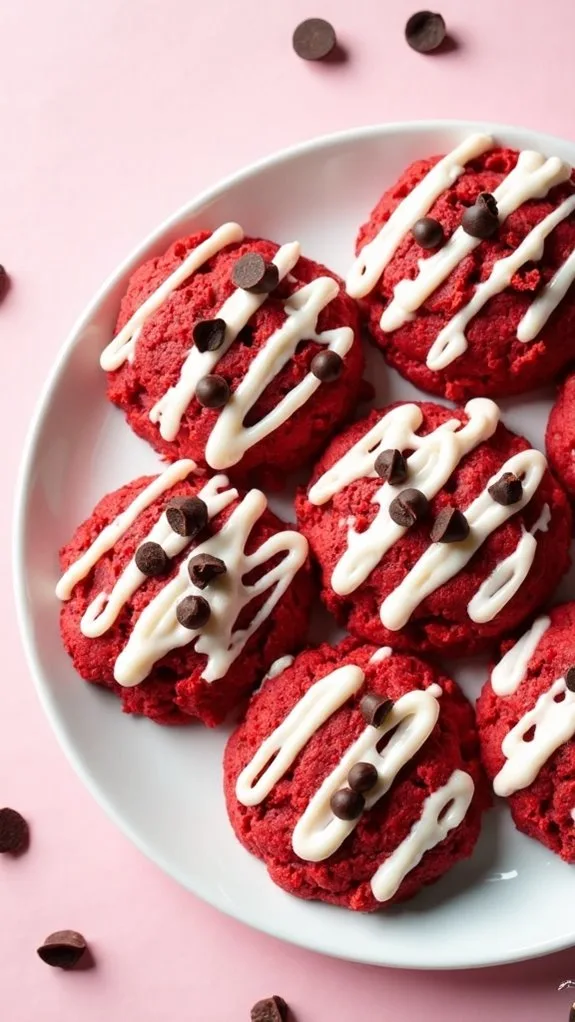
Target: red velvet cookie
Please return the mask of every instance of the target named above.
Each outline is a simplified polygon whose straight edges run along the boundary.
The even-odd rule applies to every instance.
[[[565,380],[560,387],[557,399],[549,418],[546,433],[546,448],[551,466],[572,499],[575,499],[575,374],[571,374]]]
[[[350,637],[335,648],[328,645],[304,652],[280,675],[267,681],[250,703],[245,720],[229,740],[224,759],[225,794],[231,823],[239,840],[252,853],[263,860],[274,883],[303,899],[321,900],[361,911],[372,911],[413,896],[422,886],[434,882],[459,860],[470,857],[479,833],[482,812],[489,804],[487,785],[480,766],[473,711],[453,681],[416,657],[363,645]]]
[[[526,634],[514,644],[508,640],[502,647],[502,656],[482,691],[477,704],[477,716],[483,760],[496,794],[507,798],[514,822],[519,830],[538,840],[569,862],[575,863],[575,602],[552,608],[547,616],[538,618]]]
[[[265,496],[257,489],[240,496],[224,475],[209,478],[194,471],[194,463],[183,459],[168,468],[158,477],[142,477],[103,498],[60,553],[63,574],[56,591],[62,600],[61,631],[64,644],[79,674],[88,681],[108,687],[121,698],[124,712],[142,714],[160,723],[179,724],[196,717],[213,727],[244,699],[276,658],[304,644],[313,589],[305,539],[268,510]]]
[[[322,570],[322,599],[341,625],[362,639],[403,648],[462,654],[478,650],[519,625],[549,597],[568,566],[571,518],[567,497],[546,468],[545,457],[499,423],[498,405],[482,397],[455,411],[432,403],[401,403],[375,411],[334,438],[315,468],[308,492],[300,491],[296,501],[298,521]]]
[[[488,135],[473,135],[442,159],[436,156],[414,162],[385,193],[359,232],[356,247],[357,257],[347,277],[347,292],[361,301],[372,337],[390,364],[419,388],[459,401],[479,395],[502,396],[522,393],[552,380],[575,355],[575,209],[572,167],[558,159],[498,147]]]
[[[210,234],[204,231],[178,240],[162,255],[146,262],[133,274],[121,304],[116,336],[103,353],[101,363],[108,373],[108,397],[123,410],[132,429],[169,460],[188,456],[211,469],[229,471],[233,479],[250,484],[255,480],[278,487],[287,474],[312,459],[338,424],[345,420],[357,401],[363,366],[357,308],[336,276],[319,264],[300,256],[298,243],[281,246],[261,239],[246,238],[238,224],[227,224]]]

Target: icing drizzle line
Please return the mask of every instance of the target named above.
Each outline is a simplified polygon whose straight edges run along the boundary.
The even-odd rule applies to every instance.
[[[362,478],[377,478],[374,463],[379,452],[389,448],[414,451],[408,458],[410,485],[432,499],[446,483],[463,456],[496,431],[500,413],[496,404],[488,399],[477,398],[468,402],[464,408],[470,420],[463,425],[459,419],[451,419],[423,437],[416,432],[423,420],[421,409],[415,404],[401,405],[387,413],[334,465],[310,488],[309,499],[313,505],[321,505],[352,482]],[[378,488],[371,501],[380,506],[369,528],[359,533],[350,525],[347,536],[347,548],[334,569],[331,581],[334,592],[345,596],[363,583],[385,554],[408,530],[395,523],[389,515],[389,506],[403,486],[393,486],[386,482]]]
[[[397,250],[399,244],[418,219],[425,216],[439,196],[463,173],[466,163],[493,147],[493,137],[482,134],[474,134],[463,141],[451,152],[441,159],[394,210],[375,238],[361,249],[349,271],[346,282],[348,294],[355,298],[365,297],[375,286],[379,278]]]
[[[495,433],[499,418],[499,409],[493,401],[479,398],[469,401],[465,407],[469,421],[464,425],[457,419],[449,420],[424,436],[416,434],[424,416],[416,404],[400,405],[386,414],[313,484],[308,494],[311,503],[319,507],[360,478],[378,478],[374,466],[378,453],[388,448],[413,451],[408,458],[409,486],[418,489],[431,499],[441,490],[464,455]],[[392,631],[404,626],[419,603],[458,572],[496,528],[526,505],[535,493],[546,467],[545,457],[534,449],[511,457],[488,482],[480,495],[465,512],[472,531],[464,542],[449,544],[433,543],[383,603],[380,612],[382,623]],[[371,502],[380,506],[372,523],[361,533],[356,532],[352,518],[347,531],[347,547],[332,571],[331,586],[338,595],[348,595],[365,581],[384,555],[408,531],[391,520],[388,507],[405,484],[393,486],[385,482],[374,493]],[[547,518],[544,512],[513,555],[501,564],[484,584],[470,606],[472,614],[488,615],[480,620],[491,620],[514,594],[529,571],[535,552],[535,531],[547,528]],[[487,489],[506,471],[525,476],[522,500],[508,507],[495,504]]]
[[[105,371],[113,371],[119,368],[125,361],[133,358],[138,335],[147,320],[179,286],[183,283],[206,262],[229,244],[243,241],[244,233],[239,224],[230,221],[215,230],[205,241],[190,251],[185,259],[141,305],[101,354],[100,365]]]
[[[450,544],[447,552],[443,543],[432,543],[394,591],[387,596],[381,607],[380,616],[383,624],[392,631],[404,627],[414,610],[423,600],[456,574],[465,566],[493,531],[528,504],[538,488],[546,468],[546,460],[540,452],[530,449],[508,459],[497,473],[490,479],[481,494],[463,511],[470,527],[470,533],[465,541]],[[523,494],[521,500],[510,506],[504,506],[493,501],[487,489],[506,471],[523,478]]]
[[[565,678],[561,677],[554,682],[549,689],[540,695],[534,707],[523,716],[504,738],[501,748],[506,761],[492,783],[494,791],[499,796],[507,797],[533,783],[543,765],[558,748],[575,735],[575,693],[567,689]],[[531,740],[527,741],[525,736],[534,729]]]
[[[524,679],[530,661],[541,639],[551,624],[550,617],[542,616],[535,620],[531,627],[502,658],[493,670],[491,677],[491,684],[494,692],[500,696],[507,696],[513,694]]]
[[[427,367],[434,371],[443,369],[466,351],[468,346],[465,331],[470,322],[491,298],[505,290],[509,285],[516,272],[529,261],[539,261],[543,256],[545,240],[558,224],[569,216],[575,209],[575,196],[571,196],[547,216],[530,231],[521,243],[510,255],[495,262],[488,278],[477,286],[471,299],[449,322],[440,332],[430,349],[427,358]],[[525,326],[525,316],[522,321],[524,337],[530,333],[535,321],[540,322],[539,330],[545,321],[542,317],[543,305],[547,308],[547,303],[540,302],[535,311],[536,298],[531,308],[532,313]],[[548,316],[553,311],[549,307]]]
[[[272,380],[293,357],[300,341],[307,339],[323,345],[343,358],[351,348],[355,337],[352,328],[345,326],[317,333],[317,324],[320,313],[339,293],[339,285],[332,277],[318,277],[299,289],[283,302],[286,320],[267,340],[250,364],[244,377],[219,415],[206,444],[206,461],[213,469],[225,469],[237,464],[247,450],[274,431],[310,399],[321,383],[311,371],[279,401],[271,411],[253,425],[244,426],[245,419]],[[163,439],[173,441],[178,434],[183,416],[193,398],[199,381],[212,372],[259,307],[270,297],[266,294],[252,294],[237,287],[214,315],[227,324],[223,344],[216,350],[202,352],[193,344],[182,364],[178,381],[168,389],[150,410],[149,419],[158,426]],[[133,357],[139,333],[146,321],[174,291],[204,263],[227,245],[243,240],[244,232],[238,224],[230,223],[222,226],[190,253],[176,269],[141,306],[103,352],[100,361],[103,368],[111,372]],[[301,254],[298,242],[280,246],[272,261],[278,268],[280,281],[290,274]]]
[[[412,690],[397,701],[388,717],[379,727],[367,726],[313,796],[292,832],[292,847],[297,856],[307,861],[323,861],[337,850],[357,825],[358,820],[345,821],[335,817],[330,809],[330,799],[335,792],[344,786],[351,767],[360,762],[371,762],[378,771],[378,782],[366,796],[365,809],[369,810],[390,788],[401,769],[422,746],[435,726],[439,713],[438,697],[442,694],[439,686],[433,685],[428,690]],[[333,671],[313,684],[291,710],[281,724],[264,740],[236,781],[236,797],[245,807],[262,804],[275,785],[288,771],[309,740],[344,703],[361,689],[365,679],[364,671],[351,663]],[[462,822],[473,796],[474,786],[471,778],[461,771],[455,771],[445,785],[425,800],[421,816],[408,836],[374,874],[371,884],[374,897],[381,902],[393,897],[406,874],[419,863],[425,853],[445,838],[448,832]],[[379,752],[377,746],[389,731],[394,732],[388,744]]]
[[[426,215],[437,198],[453,184],[463,171],[466,163],[492,147],[494,140],[487,135],[472,135],[436,164],[429,172],[397,206],[374,239],[362,248],[351,267],[346,281],[348,293],[356,298],[363,297],[372,290],[402,241],[418,219]],[[514,252],[495,263],[488,279],[477,286],[471,300],[449,321],[436,338],[427,356],[427,367],[433,371],[441,371],[467,350],[466,327],[491,298],[508,287],[515,272],[528,261],[542,259],[545,240],[560,222],[575,211],[575,197],[571,196],[532,229]],[[395,286],[392,300],[382,314],[380,325],[384,331],[394,331],[411,319],[427,298],[441,285],[460,262],[481,243],[481,239],[471,237],[460,226],[440,250],[428,258],[419,260],[419,272],[414,280],[404,279]],[[494,192],[501,223],[527,200],[545,196],[553,187],[567,180],[572,172],[569,164],[556,157],[546,158],[540,153],[527,150],[520,153],[516,165]],[[534,340],[575,280],[575,250],[573,250],[548,283],[536,297],[519,323],[516,336],[522,343]]]
[[[122,686],[132,686],[144,680],[154,665],[162,656],[195,640],[197,652],[205,654],[207,661],[201,676],[209,683],[221,678],[252,636],[271,612],[306,559],[308,548],[306,538],[291,530],[284,530],[270,537],[254,553],[246,554],[245,547],[255,524],[267,507],[267,500],[260,491],[251,489],[238,505],[220,530],[203,543],[193,549],[176,574],[144,608],[115,663],[114,678]],[[74,588],[127,531],[141,513],[177,482],[187,477],[196,468],[193,461],[183,460],[170,466],[147,486],[115,520],[104,528],[91,545],[66,571],[56,587],[56,595],[63,600],[69,599]],[[180,598],[201,593],[189,579],[188,561],[199,553],[210,553],[225,560],[227,572],[210,593],[210,619],[201,631],[184,628],[177,620],[176,608]],[[131,558],[110,593],[99,593],[85,611],[80,625],[82,633],[91,638],[101,636],[112,626],[125,603],[146,579]],[[206,503],[210,519],[239,498],[237,490],[230,488],[228,478],[221,474],[206,482],[199,495]],[[143,541],[158,542],[171,558],[181,553],[191,541],[171,531],[164,511]],[[235,628],[240,612],[254,599],[270,593],[247,627]],[[253,584],[245,584],[244,577],[280,554],[285,556]]]
[[[148,484],[116,519],[104,528],[83,554],[69,566],[60,579],[56,587],[56,597],[61,600],[69,599],[76,584],[86,577],[102,556],[113,548],[116,543],[134,523],[141,513],[178,482],[187,478],[196,468],[195,461],[188,459],[182,459],[172,464]]]
[[[268,616],[288,587],[307,557],[308,543],[299,533],[287,530],[270,537],[252,554],[245,554],[245,547],[254,525],[267,507],[267,500],[260,490],[250,490],[219,531],[194,549],[190,555],[180,566],[176,576],[167,583],[141,613],[125,646],[117,658],[114,675],[119,684],[130,687],[144,681],[155,662],[169,652],[186,645],[196,638],[196,652],[204,654],[209,658],[201,676],[210,683],[223,677],[249,639]],[[221,583],[210,594],[211,617],[201,631],[192,630],[180,624],[176,615],[176,605],[187,596],[201,593],[190,580],[188,566],[190,557],[208,553],[223,560],[228,570]],[[233,630],[240,613],[250,602],[272,589],[271,593],[246,628]],[[279,554],[285,554],[280,562],[250,585],[242,581],[251,572]]]
[[[547,532],[551,518],[549,505],[545,504],[540,515],[529,531],[522,527],[522,535],[515,550],[498,564],[492,573],[482,584],[468,605],[468,612],[470,619],[478,623],[483,623],[492,621],[517,592],[527,577],[532,566],[537,550],[536,535],[538,531]]]
[[[374,875],[371,882],[372,891],[376,899],[381,902],[389,900],[394,896],[408,873],[420,862],[424,854],[445,839],[449,832],[461,824],[471,803],[474,792],[474,783],[470,775],[460,770],[454,770],[447,783],[427,797],[424,802],[421,817],[413,826],[408,836],[388,858],[383,862]]]

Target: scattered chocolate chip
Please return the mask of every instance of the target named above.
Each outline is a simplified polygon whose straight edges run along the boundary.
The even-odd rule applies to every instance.
[[[567,689],[572,692],[575,692],[575,666],[571,666],[565,673],[565,680]]]
[[[330,806],[333,813],[337,818],[348,821],[356,819],[361,815],[365,806],[365,800],[362,794],[349,788],[344,788],[335,792],[330,801]]]
[[[151,541],[147,541],[140,545],[135,552],[135,562],[138,569],[145,575],[149,577],[159,576],[165,574],[169,567],[170,561],[166,553],[160,544]]]
[[[71,969],[76,966],[86,951],[87,946],[84,937],[78,932],[71,930],[55,931],[46,938],[42,946],[37,949],[37,953],[46,964],[64,969]]]
[[[256,1003],[251,1010],[251,1022],[287,1022],[288,1016],[288,1006],[284,999],[277,995],[273,995],[272,997],[261,1000]]]
[[[227,568],[223,560],[210,554],[199,554],[191,559],[188,564],[188,570],[191,581],[199,589],[205,589],[214,578],[226,572]]]
[[[332,351],[323,351],[314,356],[311,362],[311,372],[322,382],[332,382],[340,376],[342,370],[343,362],[342,358],[336,353]]]
[[[413,14],[408,20],[405,27],[405,38],[411,48],[421,53],[428,53],[438,48],[443,42],[446,36],[446,26],[442,15],[428,11],[420,11]]]
[[[203,597],[189,596],[181,600],[176,607],[176,616],[179,623],[184,627],[191,630],[198,630],[205,626],[210,617],[211,612],[209,604]]]
[[[376,768],[373,764],[364,762],[359,762],[352,767],[348,776],[348,784],[351,790],[360,793],[364,793],[372,789],[378,781],[378,772]]]
[[[4,266],[0,264],[0,301],[2,301],[6,294],[8,290],[9,284],[9,280],[7,272]]]
[[[448,543],[459,542],[465,540],[469,534],[470,530],[469,524],[465,516],[460,510],[451,507],[442,509],[437,516],[434,522],[431,530],[430,537],[433,543]]]
[[[574,1002],[570,1010],[568,1022],[575,1022],[575,1002]]]
[[[19,812],[10,808],[2,808],[0,811],[0,853],[7,853],[18,854],[27,847],[29,839],[29,830],[27,822]]]
[[[416,221],[412,229],[412,234],[415,240],[420,247],[426,250],[436,248],[442,245],[445,239],[444,231],[442,225],[436,220],[430,217],[423,217]]]
[[[195,345],[200,352],[214,351],[220,348],[224,341],[226,329],[226,322],[220,318],[209,320],[201,320],[195,324],[192,334]]]
[[[201,405],[208,408],[214,409],[222,407],[227,403],[230,397],[230,389],[226,380],[222,377],[218,375],[208,375],[200,379],[196,387],[195,395]]]
[[[367,724],[377,728],[380,727],[393,708],[394,704],[393,700],[389,699],[383,699],[374,693],[368,692],[362,698],[360,704],[360,710]]]
[[[426,496],[419,490],[413,488],[409,488],[402,491],[391,503],[389,507],[389,512],[390,516],[395,523],[403,527],[408,528],[425,517],[429,510],[429,502]]]
[[[208,511],[206,503],[200,497],[175,497],[170,500],[166,507],[166,517],[171,529],[181,536],[193,538],[205,527],[208,521]]]
[[[471,236],[480,239],[486,239],[492,236],[497,230],[499,226],[497,203],[493,195],[489,193],[481,193],[476,200],[475,204],[464,211],[461,222],[464,231]]]
[[[335,30],[329,22],[320,18],[310,18],[299,24],[294,31],[292,41],[293,47],[297,55],[304,60],[315,61],[322,60],[328,57],[335,49],[337,42]]]
[[[408,472],[407,461],[401,452],[396,449],[386,449],[377,456],[374,466],[376,472],[379,476],[392,485],[396,485],[400,484],[406,480]]]
[[[496,503],[506,506],[510,506],[520,501],[523,494],[523,488],[521,480],[511,472],[505,472],[498,480],[488,488],[488,493]]]
[[[248,252],[237,260],[232,271],[232,281],[238,288],[257,294],[269,294],[277,287],[279,280],[279,270],[275,263],[265,261],[261,254],[254,252]]]

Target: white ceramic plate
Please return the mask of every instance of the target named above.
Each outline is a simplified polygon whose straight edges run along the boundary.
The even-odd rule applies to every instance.
[[[249,233],[281,241],[300,239],[305,253],[343,273],[350,262],[356,230],[383,190],[415,158],[448,151],[471,130],[488,130],[511,146],[535,148],[575,161],[575,144],[517,129],[457,122],[438,122],[359,129],[316,141],[278,155],[232,177],[182,210],[151,236],[107,282],[72,332],[45,391],[25,455],[16,515],[16,587],[24,642],[41,699],[65,751],[93,794],[138,847],[179,882],[220,909],[263,931],[318,951],[368,963],[420,968],[457,968],[495,964],[544,954],[575,943],[575,917],[564,909],[575,893],[575,879],[569,867],[515,830],[503,805],[487,815],[480,843],[472,859],[403,907],[369,917],[293,898],[273,886],[262,864],[241,848],[227,823],[221,784],[221,758],[227,732],[198,728],[168,729],[122,715],[114,697],[78,680],[60,643],[54,588],[58,573],[57,550],[101,495],[135,476],[159,468],[156,456],[128,430],[120,413],[108,406],[97,356],[112,335],[120,297],[132,269],[182,234],[237,218]],[[541,446],[550,394],[506,403],[505,420]],[[417,398],[417,390],[386,369],[380,356],[372,351],[369,363],[380,401]],[[485,676],[485,666],[476,663],[453,669],[470,696],[474,698]],[[566,583],[562,595],[575,590]]]

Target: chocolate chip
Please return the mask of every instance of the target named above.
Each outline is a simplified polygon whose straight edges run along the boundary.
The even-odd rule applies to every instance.
[[[29,830],[27,822],[19,812],[10,808],[0,809],[0,853],[7,853],[18,854],[27,847],[29,839]]]
[[[191,559],[188,564],[188,570],[191,581],[199,589],[205,589],[208,585],[215,577],[224,573],[227,571],[224,561],[219,558],[209,554],[199,554]]]
[[[206,503],[200,497],[175,497],[170,500],[166,507],[166,517],[171,529],[180,536],[193,538],[205,527],[208,521],[208,511]]]
[[[162,575],[166,573],[170,565],[170,561],[162,546],[157,543],[151,541],[147,541],[140,545],[135,552],[135,562],[138,569],[145,575],[149,577],[153,577]]]
[[[428,53],[438,48],[443,42],[446,36],[446,27],[444,19],[440,14],[427,11],[419,11],[412,15],[408,20],[405,27],[405,37],[410,47],[420,53]]]
[[[364,762],[359,762],[352,767],[348,776],[348,784],[352,791],[363,793],[372,789],[378,781],[378,772],[376,768],[373,764]]]
[[[203,597],[189,596],[181,600],[176,607],[176,616],[179,623],[185,628],[192,630],[198,630],[205,626],[210,617],[211,612],[209,604]]]
[[[320,18],[310,18],[299,24],[294,31],[292,41],[293,47],[297,55],[302,59],[312,61],[322,60],[329,56],[335,49],[337,42],[335,30],[329,22]]]
[[[498,206],[496,198],[493,194],[486,192],[481,192],[476,201],[476,204],[481,204],[485,206],[493,216],[498,216]]]
[[[510,506],[522,500],[523,488],[521,480],[511,472],[504,472],[498,480],[488,488],[488,493],[495,502],[503,506]]]
[[[566,687],[570,692],[575,692],[575,666],[571,666],[565,673],[565,679]]]
[[[413,488],[409,488],[402,491],[391,503],[389,507],[389,512],[390,516],[395,523],[403,527],[408,528],[425,517],[429,510],[429,502],[426,496],[419,490]]]
[[[259,1001],[252,1007],[250,1017],[252,1022],[287,1022],[288,1016],[288,1006],[284,999],[277,995]]]
[[[87,946],[84,937],[78,932],[71,930],[55,931],[46,938],[42,946],[37,949],[37,953],[46,964],[64,969],[72,969],[80,960],[84,954]]]
[[[383,699],[375,693],[368,692],[362,698],[360,704],[360,710],[367,724],[377,728],[381,726],[393,708],[394,704],[393,700],[389,699]]]
[[[340,376],[342,370],[343,362],[342,358],[336,353],[332,351],[323,351],[314,356],[311,362],[311,372],[322,382],[332,382]]]
[[[392,485],[398,485],[405,481],[408,473],[407,462],[402,453],[396,449],[386,449],[377,456],[374,466],[376,472],[379,476]]]
[[[201,405],[208,408],[214,409],[222,407],[227,403],[230,397],[230,389],[226,380],[222,377],[218,375],[207,375],[199,380],[195,392],[196,397]]]
[[[499,226],[497,203],[493,195],[489,193],[480,193],[474,205],[464,211],[461,222],[464,231],[471,236],[480,239],[486,239],[492,236],[497,230]]]
[[[469,524],[464,514],[460,510],[450,507],[441,510],[434,522],[431,530],[430,537],[433,543],[448,543],[459,542],[465,540],[469,534],[470,529]]]
[[[412,235],[420,247],[426,250],[436,248],[443,244],[445,237],[442,225],[436,220],[430,217],[423,217],[416,221],[412,229]]]
[[[337,818],[348,821],[356,819],[361,815],[365,806],[365,800],[362,794],[349,788],[344,788],[335,792],[330,801],[330,806],[333,813]]]
[[[226,322],[220,318],[215,319],[201,320],[195,324],[192,334],[196,348],[201,352],[214,351],[220,348],[224,341],[226,329]]]
[[[269,294],[277,287],[279,280],[279,271],[275,263],[265,261],[261,254],[254,252],[248,252],[235,263],[232,273],[232,280],[236,287],[249,292],[259,294]]]
[[[6,270],[4,266],[0,264],[0,302],[4,298],[7,293],[9,286],[9,278]]]
[[[570,1010],[568,1022],[575,1022],[575,1002],[574,1002]]]

